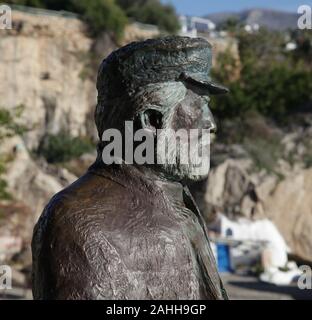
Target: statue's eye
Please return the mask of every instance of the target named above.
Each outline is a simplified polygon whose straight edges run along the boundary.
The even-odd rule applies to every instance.
[[[158,111],[153,109],[148,109],[150,110],[146,110],[144,114],[144,118],[146,126],[151,127],[158,129],[162,128],[162,116],[161,112]]]

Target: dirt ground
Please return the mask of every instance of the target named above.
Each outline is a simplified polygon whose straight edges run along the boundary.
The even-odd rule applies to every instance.
[[[224,274],[220,274],[224,282],[225,287],[231,300],[312,300],[312,290],[301,290],[298,288],[296,282],[288,286],[278,286],[264,283],[259,281],[256,277],[235,275],[236,274]]]

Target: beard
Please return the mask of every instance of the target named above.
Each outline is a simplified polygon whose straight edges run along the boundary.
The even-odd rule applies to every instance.
[[[177,135],[171,131],[164,130],[159,133],[157,140],[157,163],[163,173],[170,178],[179,181],[199,181],[207,178],[210,168],[210,132],[202,133],[199,137],[198,131],[195,137],[186,129],[181,136],[179,133],[179,139],[177,139]]]

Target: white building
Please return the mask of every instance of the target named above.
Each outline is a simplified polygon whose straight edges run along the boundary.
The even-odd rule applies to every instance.
[[[244,27],[245,31],[249,33],[255,32],[259,31],[260,27],[258,23],[257,25],[256,23],[251,25],[250,24],[246,24]]]
[[[180,16],[179,18],[181,26],[180,35],[185,36],[193,37],[197,37],[198,33],[209,33],[215,30],[216,26],[211,20],[198,17],[194,17]]]

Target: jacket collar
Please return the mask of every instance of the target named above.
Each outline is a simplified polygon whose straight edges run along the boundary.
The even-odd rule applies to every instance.
[[[88,170],[88,172],[96,175],[102,176],[119,184],[128,189],[138,189],[143,192],[158,193],[162,193],[166,195],[170,195],[173,199],[184,201],[185,205],[194,212],[197,216],[201,216],[199,209],[187,186],[180,183],[163,179],[150,170],[147,169],[143,166],[139,168],[133,165],[129,165],[124,163],[120,164],[105,165],[102,161],[97,160],[94,164],[92,164]]]

